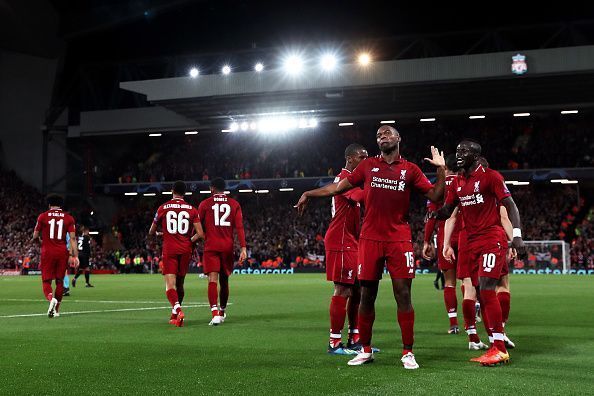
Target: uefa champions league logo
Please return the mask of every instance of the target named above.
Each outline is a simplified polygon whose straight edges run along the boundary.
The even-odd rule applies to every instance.
[[[512,56],[512,61],[511,70],[513,74],[520,75],[524,74],[528,71],[527,70],[526,56],[518,53],[514,56]]]

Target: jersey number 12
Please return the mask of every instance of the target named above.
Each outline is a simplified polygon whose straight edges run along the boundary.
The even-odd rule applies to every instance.
[[[215,204],[211,207],[214,212],[214,222],[216,226],[231,226],[230,222],[227,220],[231,212],[230,205],[226,204]]]

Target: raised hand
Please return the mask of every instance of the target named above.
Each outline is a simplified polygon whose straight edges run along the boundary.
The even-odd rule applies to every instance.
[[[424,158],[424,160],[428,162],[437,167],[445,167],[445,160],[443,150],[441,153],[435,146],[431,146],[431,150],[432,158]]]

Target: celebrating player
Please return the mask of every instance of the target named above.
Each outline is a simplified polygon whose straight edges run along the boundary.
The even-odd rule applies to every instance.
[[[463,174],[457,177],[451,185],[456,194],[448,194],[443,208],[439,210],[440,215],[449,217],[458,204],[463,216],[468,239],[467,244],[468,258],[470,265],[478,265],[479,282],[482,304],[488,325],[492,329],[493,345],[485,354],[473,360],[487,366],[508,362],[509,356],[504,341],[501,307],[496,295],[496,287],[507,264],[507,237],[501,221],[498,205],[505,206],[513,227],[512,236],[512,246],[522,258],[526,254],[522,238],[519,212],[504,182],[503,178],[499,173],[480,164],[481,145],[476,142],[464,139],[456,148],[457,165],[463,170]]]
[[[203,233],[198,212],[195,208],[184,200],[187,185],[182,181],[176,181],[173,186],[172,199],[159,206],[149,231],[149,236],[155,235],[159,224],[161,225],[163,236],[163,273],[166,285],[166,295],[172,307],[172,312],[169,323],[174,324],[178,327],[183,327],[185,316],[181,306],[184,296],[184,281],[189,267],[189,263],[192,252],[192,244],[203,237]],[[190,226],[193,225],[193,231]]]
[[[47,202],[49,206],[49,210],[39,215],[37,221],[33,235],[33,239],[38,240],[41,236],[41,261],[40,265],[42,276],[42,282],[43,292],[46,298],[49,302],[49,307],[47,312],[48,318],[58,317],[64,289],[63,284],[63,279],[66,272],[69,260],[69,252],[71,253],[71,261],[78,266],[78,252],[76,244],[72,243],[69,251],[66,242],[66,235],[68,234],[71,241],[75,241],[75,222],[73,217],[62,209],[63,201],[62,197],[52,194],[47,197]],[[52,280],[55,280],[55,290],[52,290]]]
[[[361,223],[360,203],[363,199],[363,190],[358,187],[343,194],[332,197],[332,218],[328,226],[324,241],[326,253],[326,268],[327,280],[334,282],[334,291],[330,305],[330,337],[328,349],[329,354],[354,354],[353,348],[357,347],[359,339],[359,332],[357,326],[357,319],[360,297],[360,292],[356,274],[357,268],[358,242]],[[353,171],[361,161],[368,157],[367,150],[359,144],[351,144],[345,150],[346,165],[333,181],[336,183],[343,179]],[[348,312],[349,327],[347,344],[346,349],[342,341],[342,330]]]
[[[233,237],[236,230],[240,246],[239,263],[243,262],[247,256],[244,227],[241,207],[237,201],[225,195],[225,180],[221,178],[214,178],[211,182],[210,188],[212,195],[200,203],[198,210],[205,233],[205,240],[203,258],[204,273],[208,275],[208,298],[211,309],[212,319],[209,324],[215,326],[224,322],[227,316],[226,310],[229,294],[229,277],[233,271],[234,261]],[[220,297],[217,288],[217,284],[220,285]],[[220,300],[220,307],[217,301],[218,296]]]
[[[79,258],[80,264],[72,281],[72,286],[76,288],[76,282],[79,276],[84,272],[86,287],[94,287],[90,282],[90,256],[91,252],[90,241],[89,229],[84,226],[80,227],[81,234],[78,238],[78,244]]]
[[[432,158],[426,160],[437,167],[437,181],[434,187],[422,172],[418,166],[401,158],[399,147],[401,140],[400,134],[395,128],[388,126],[381,126],[376,133],[376,140],[381,151],[381,155],[363,160],[352,173],[338,183],[329,184],[323,188],[303,193],[296,206],[300,212],[304,210],[309,198],[314,197],[332,196],[343,193],[355,187],[364,186],[365,213],[359,242],[358,265],[358,277],[361,283],[361,298],[358,323],[360,334],[361,352],[347,364],[352,365],[359,365],[372,362],[374,358],[371,346],[372,328],[375,317],[375,302],[381,277],[385,265],[392,279],[393,292],[398,306],[397,315],[402,334],[403,349],[402,362],[405,369],[415,369],[419,367],[412,352],[414,337],[414,312],[411,301],[411,284],[415,275],[414,260],[410,226],[407,219],[411,190],[418,191],[432,201],[439,201],[443,195],[445,175],[445,160],[435,147],[431,148]]]
[[[446,260],[442,253],[444,226],[445,221],[441,220],[436,220],[435,216],[429,216],[425,226],[424,241],[422,254],[425,259],[430,260],[433,256],[435,251],[431,242],[431,240],[436,224],[437,226],[437,245],[436,249],[438,268],[443,274],[445,278],[444,287],[444,300],[450,327],[447,334],[459,334],[457,315],[456,276],[456,262]],[[446,190],[445,194],[447,195],[449,186],[456,175],[457,168],[455,154],[449,154],[446,159]],[[443,203],[436,203],[429,201],[427,205],[428,213],[437,211]],[[452,243],[456,243],[458,235],[457,229],[452,235]]]

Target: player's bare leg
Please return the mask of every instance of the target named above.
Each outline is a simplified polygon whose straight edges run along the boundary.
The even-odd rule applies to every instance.
[[[502,313],[502,319],[504,330],[509,317],[511,296],[510,292],[509,281],[509,275],[505,275],[500,278],[496,288],[496,292],[498,300],[499,301]],[[515,348],[515,344],[508,337],[506,332],[504,332],[504,341],[507,348],[511,349]]]
[[[444,286],[444,301],[449,320],[450,327],[447,334],[458,334],[459,330],[457,316],[457,307],[456,284],[456,269],[447,269],[443,271],[445,279]]]
[[[495,290],[499,280],[493,278],[481,277],[479,282],[481,297],[481,303],[484,307],[485,315],[489,326],[492,330],[493,340],[493,345],[487,352],[476,360],[483,365],[493,365],[509,362],[509,356],[504,341],[503,327],[502,323],[501,308],[498,301]]]
[[[185,280],[185,276],[181,276],[177,275],[176,278],[175,286],[178,296],[178,298],[180,305],[184,303],[183,302],[185,295],[185,290],[184,286]]]
[[[228,301],[229,295],[229,276],[223,272],[219,274],[219,284],[220,288],[219,295],[219,314],[221,323],[225,322],[226,316],[226,309]]]
[[[397,303],[397,316],[399,325],[401,329],[403,347],[402,362],[405,369],[417,369],[419,366],[416,361],[413,353],[414,335],[414,310],[412,304],[411,297],[412,279],[392,279],[393,292]]]
[[[371,346],[372,331],[373,323],[375,319],[375,310],[374,306],[378,291],[379,281],[361,281],[361,299],[359,307],[358,321],[360,338],[360,342],[362,347],[358,355],[347,363],[350,365],[360,365],[373,362],[374,358]]]
[[[207,274],[208,278],[208,296],[209,304],[211,309],[212,319],[209,323],[209,325],[213,325],[215,326],[221,324],[221,321],[219,313],[218,300],[218,291],[219,273],[214,271]]]
[[[185,316],[181,308],[176,288],[176,274],[165,274],[166,291],[166,295],[172,307],[172,311],[169,323],[174,324],[178,327],[182,327]]]

